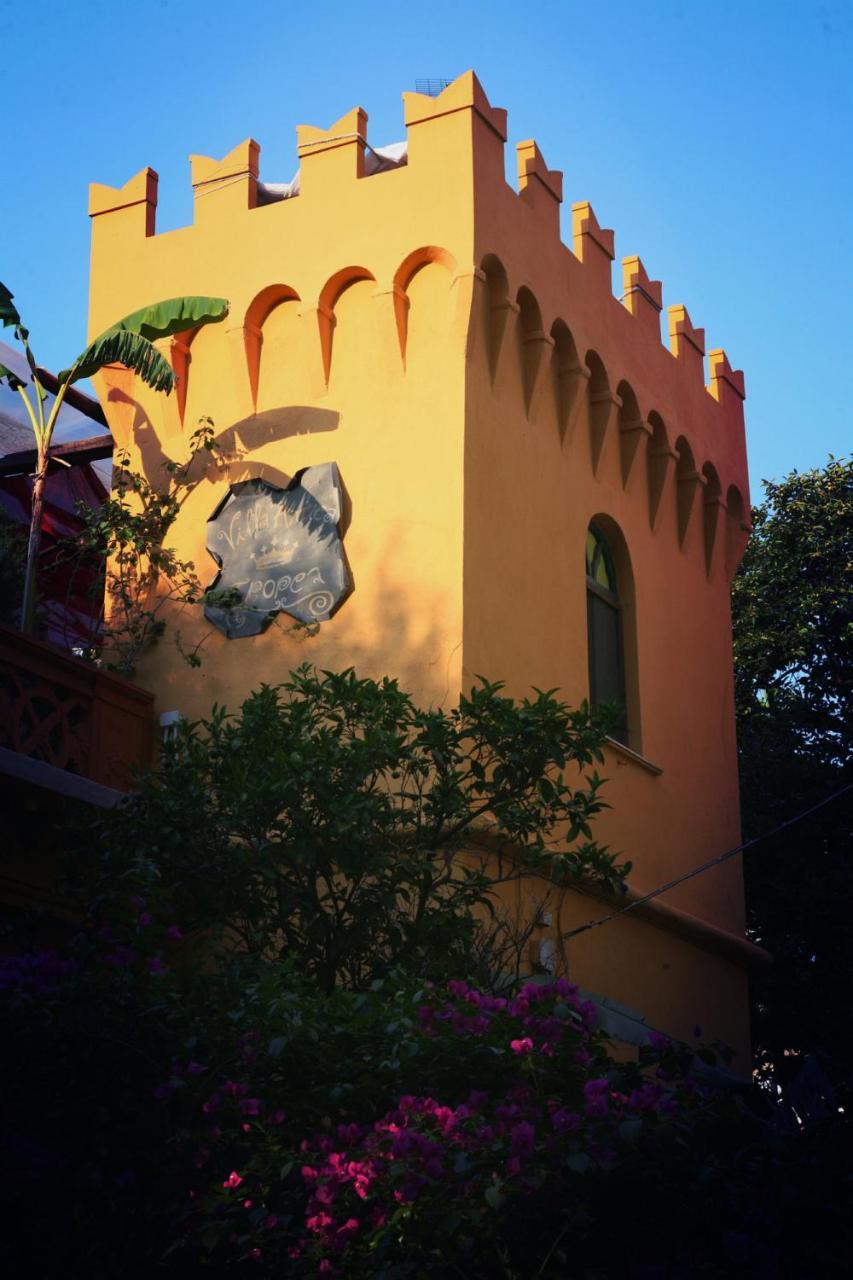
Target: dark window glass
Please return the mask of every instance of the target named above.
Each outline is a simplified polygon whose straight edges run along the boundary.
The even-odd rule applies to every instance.
[[[595,526],[590,526],[587,536],[586,557],[590,702],[593,709],[606,703],[620,708],[620,718],[610,731],[613,737],[626,744],[628,740],[622,637],[622,619],[615,572],[607,543]]]

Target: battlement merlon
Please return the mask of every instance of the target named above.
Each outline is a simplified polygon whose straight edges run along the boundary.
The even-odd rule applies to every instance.
[[[543,222],[543,231],[559,236],[559,212],[563,197],[563,173],[557,170],[549,170],[536,142],[532,139],[517,143],[518,187],[519,197],[526,202]]]
[[[690,370],[690,376],[704,382],[705,330],[693,325],[686,307],[680,303],[667,308],[670,351],[677,360],[682,361],[685,367]]]
[[[649,333],[660,341],[660,313],[662,309],[662,285],[660,281],[650,279],[641,258],[635,255],[622,259],[623,279],[623,300],[626,308],[644,327]]]
[[[353,179],[358,180],[364,177],[364,155],[367,144],[367,114],[363,108],[356,106],[339,118],[327,130],[310,125],[297,125],[297,152],[300,163],[300,194],[309,197],[317,194],[331,198],[339,198],[341,185]]]
[[[198,223],[216,211],[218,215],[226,208],[233,211],[255,209],[257,202],[260,146],[254,139],[248,138],[239,144],[220,160],[201,155],[189,155],[194,200],[194,223]]]
[[[743,402],[746,396],[744,372],[740,370],[733,370],[723,349],[716,349],[709,352],[709,361],[710,381],[708,389],[713,398],[724,407],[727,408],[743,421]]]
[[[89,185],[88,214],[94,220],[109,214],[110,231],[121,236],[148,237],[155,235],[155,225],[159,177],[153,168],[145,167],[127,181],[123,186],[116,188],[103,184],[93,183]]]
[[[502,175],[504,171],[504,146],[507,136],[507,112],[491,105],[474,71],[466,71],[435,97],[411,92],[403,92],[404,121],[407,132],[409,165],[429,166],[434,172],[436,182],[446,182],[447,151],[451,141],[458,146],[461,125],[469,144],[477,181],[478,171]]]
[[[615,239],[613,230],[601,228],[591,205],[588,201],[572,203],[573,248],[575,256],[589,269],[593,272],[598,286],[606,289],[612,296],[611,279],[611,264],[615,256]]]

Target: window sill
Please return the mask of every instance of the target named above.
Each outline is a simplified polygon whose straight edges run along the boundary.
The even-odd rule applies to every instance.
[[[657,777],[663,773],[663,769],[650,761],[629,747],[613,738],[606,736],[605,741],[606,747],[613,750],[616,754],[622,756],[645,769]],[[624,763],[622,760],[617,763]]]

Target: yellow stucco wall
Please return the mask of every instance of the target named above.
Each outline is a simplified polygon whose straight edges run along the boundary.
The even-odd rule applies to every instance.
[[[572,704],[588,696],[584,538],[593,516],[612,538],[624,604],[631,751],[608,749],[609,812],[599,834],[634,860],[633,886],[641,893],[739,840],[728,590],[743,545],[748,496],[743,427],[743,380],[720,351],[710,353],[710,387],[704,386],[704,338],[683,307],[669,308],[670,350],[660,340],[661,291],[636,257],[623,260],[622,302],[611,291],[612,233],[601,229],[589,204],[574,205],[572,250],[559,239],[560,174],[549,170],[533,141],[518,146],[519,191],[504,176],[505,119],[469,72],[436,99],[404,94],[409,160],[396,170],[363,176],[367,117],[357,108],[326,129],[299,128],[300,195],[257,208],[258,146],[247,140],[221,161],[193,156],[194,224],[155,235],[156,175],[145,169],[120,189],[92,187],[91,332],[158,298],[190,293],[225,296],[231,305],[228,321],[166,344],[182,382],[170,399],[150,394],[122,370],[103,374],[98,389],[116,437],[156,484],[164,456],[181,459],[199,415],[212,415],[229,459],[196,487],[175,528],[175,546],[212,579],[214,567],[205,550],[205,522],[232,482],[255,475],[283,484],[304,466],[335,460],[345,486],[344,542],[354,581],[353,593],[313,639],[279,626],[250,641],[207,637],[201,670],[190,670],[167,639],[141,662],[137,678],[156,693],[159,707],[199,717],[217,700],[233,707],[260,681],[276,682],[301,661],[395,676],[422,702],[453,703],[478,673],[506,681],[512,693],[556,685]],[[698,1020],[737,1048],[741,1070],[749,1066],[741,872],[734,860],[668,896],[680,918],[632,919],[571,944],[564,960],[581,983],[645,1012],[653,1024],[683,1035]],[[573,894],[564,909],[578,919],[601,913],[595,899]],[[179,621],[187,645],[211,629],[186,612]]]

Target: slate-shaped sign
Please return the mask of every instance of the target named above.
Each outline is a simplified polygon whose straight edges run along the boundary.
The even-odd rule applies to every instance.
[[[240,602],[232,606],[206,605],[205,616],[230,638],[260,635],[275,613],[282,611],[304,623],[326,621],[351,586],[338,528],[341,512],[341,490],[337,464],[325,463],[301,471],[286,490],[256,478],[233,485],[208,521],[207,548],[221,569],[209,589],[236,592]]]

